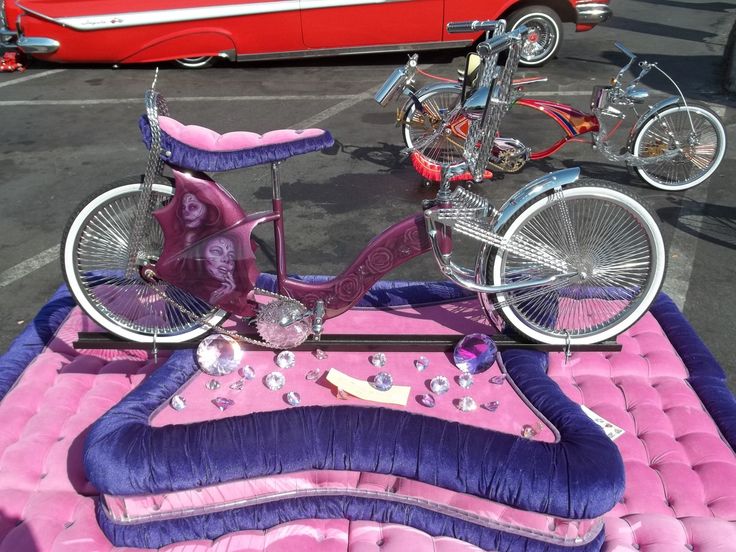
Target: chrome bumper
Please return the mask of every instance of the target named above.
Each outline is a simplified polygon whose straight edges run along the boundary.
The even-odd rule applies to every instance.
[[[603,23],[611,17],[613,13],[608,4],[596,3],[586,3],[582,4],[579,4],[575,7],[577,15],[576,23],[593,25]]]
[[[59,49],[60,45],[57,41],[52,39],[39,37],[26,37],[22,35],[18,37],[17,44],[18,49],[24,53],[31,54],[46,54],[55,52]]]
[[[17,33],[5,27],[0,27],[0,46],[7,50],[8,49],[15,49],[18,47],[16,45]]]

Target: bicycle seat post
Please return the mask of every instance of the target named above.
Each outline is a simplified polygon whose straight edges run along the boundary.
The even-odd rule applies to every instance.
[[[280,293],[285,293],[282,284],[286,278],[285,238],[283,220],[283,208],[281,196],[279,166],[281,161],[271,162],[272,190],[272,209],[277,218],[273,221],[274,233],[274,242],[276,261],[276,265],[278,288]]]
[[[279,166],[281,162],[273,162],[271,165],[272,187],[272,198],[275,200],[280,200],[281,198],[280,183]]]

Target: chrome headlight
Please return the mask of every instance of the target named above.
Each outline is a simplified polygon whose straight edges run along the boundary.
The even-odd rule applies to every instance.
[[[634,85],[626,87],[625,93],[625,97],[633,103],[642,103],[649,97],[649,93],[645,90]]]

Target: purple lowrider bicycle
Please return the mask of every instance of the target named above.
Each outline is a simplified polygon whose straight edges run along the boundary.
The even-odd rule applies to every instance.
[[[579,178],[579,169],[567,169],[546,175],[519,189],[500,209],[460,186],[453,191],[450,182],[466,170],[477,180],[481,178],[511,84],[523,36],[513,31],[486,41],[478,51],[492,64],[501,50],[510,51],[492,86],[480,88],[465,101],[465,114],[471,122],[471,134],[479,137],[476,149],[468,148],[465,163],[446,167],[438,195],[418,212],[380,232],[342,273],[329,281],[311,283],[287,277],[283,212],[278,165],[288,157],[329,147],[334,141],[328,132],[319,129],[273,131],[264,135],[242,132],[220,135],[203,127],[185,126],[169,116],[165,99],[153,89],[146,93],[146,114],[141,120],[141,129],[151,152],[145,176],[111,186],[83,204],[69,222],[62,243],[62,267],[69,286],[80,306],[101,326],[116,335],[136,342],[173,343],[194,339],[212,330],[233,334],[220,325],[230,315],[254,319],[262,341],[235,335],[246,341],[285,349],[322,334],[324,321],[341,314],[355,305],[375,282],[396,267],[417,256],[432,251],[444,276],[477,293],[489,318],[497,312],[521,334],[538,342],[559,345],[588,344],[606,340],[626,329],[647,310],[661,286],[665,260],[663,239],[651,213],[630,195],[604,183]],[[223,187],[205,174],[242,168],[264,163],[272,165],[272,210],[248,214]],[[274,225],[278,293],[265,293],[255,287],[259,273],[251,240],[252,229],[267,222]],[[469,237],[479,242],[476,266],[468,269],[453,262],[453,233]],[[165,165],[172,169],[173,180],[162,175]]]

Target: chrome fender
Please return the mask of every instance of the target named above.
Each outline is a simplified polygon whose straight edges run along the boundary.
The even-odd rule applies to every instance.
[[[540,195],[557,188],[572,184],[578,181],[580,176],[580,170],[577,166],[569,169],[565,169],[549,173],[528,183],[511,196],[500,209],[493,228],[495,233],[499,230],[522,208],[529,202]]]
[[[432,83],[425,86],[416,91],[410,92],[408,97],[401,110],[402,116],[402,121],[405,120],[410,108],[414,105],[416,100],[420,101],[429,94],[444,92],[456,92],[459,98],[462,92],[462,85],[454,83]]]
[[[644,125],[661,111],[672,106],[679,104],[682,99],[678,96],[672,96],[658,102],[649,108],[649,110],[642,115],[631,129],[627,139],[626,150],[631,152],[637,135]]]
[[[580,168],[565,169],[549,173],[528,183],[509,198],[501,208],[493,224],[493,231],[497,232],[520,210],[537,197],[550,191],[564,187],[577,182],[580,177]],[[486,279],[487,265],[493,247],[486,244],[480,250],[476,259],[475,276],[477,285],[487,285]],[[479,300],[488,318],[496,323],[500,323],[499,318],[493,307],[492,302],[486,293],[479,293]]]

